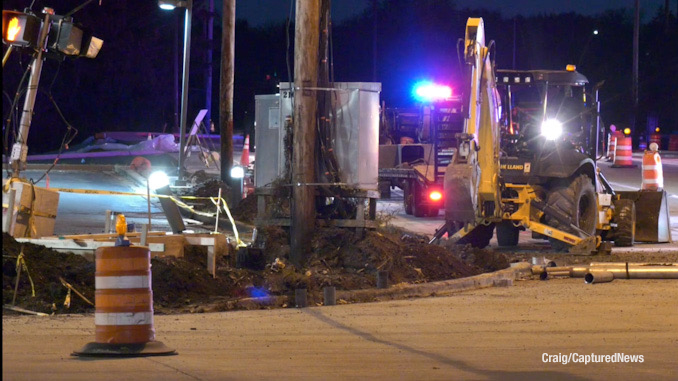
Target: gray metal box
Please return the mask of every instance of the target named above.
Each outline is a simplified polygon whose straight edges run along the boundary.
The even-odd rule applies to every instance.
[[[280,98],[278,94],[271,94],[269,95],[255,95],[255,145],[256,149],[255,162],[255,187],[260,187],[269,186],[272,181],[279,177],[281,164],[284,159],[284,153],[280,152],[282,148],[282,139],[281,135],[284,130],[280,117]],[[283,160],[279,157],[283,154]]]
[[[341,182],[358,189],[367,190],[376,190],[378,181],[378,164],[379,104],[380,83],[343,82],[334,84],[332,101],[333,116],[336,128],[332,131],[332,142],[340,172]],[[280,93],[275,95],[255,95],[256,108],[255,112],[257,153],[255,163],[255,187],[265,186],[283,174],[285,169],[283,144],[285,135],[284,122],[287,117],[293,115],[292,101],[289,83],[280,83]],[[276,119],[274,115],[276,106],[279,113],[277,126],[271,121]],[[325,180],[319,178],[319,183]]]

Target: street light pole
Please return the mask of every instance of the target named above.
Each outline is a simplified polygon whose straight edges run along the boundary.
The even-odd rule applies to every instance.
[[[180,149],[178,163],[178,182],[183,182],[184,178],[184,170],[183,168],[185,144],[185,137],[187,121],[188,86],[189,78],[190,56],[191,26],[192,10],[192,0],[187,0],[185,6],[185,17],[184,40],[184,51],[183,55],[184,59],[183,65],[182,84],[182,96],[180,128]]]
[[[190,62],[191,21],[192,15],[192,0],[181,1],[171,0],[159,0],[158,3],[161,9],[171,10],[177,7],[182,7],[186,8],[185,15],[184,42],[184,49],[183,56],[184,58],[182,76],[182,96],[179,135],[180,135],[179,144],[178,171],[178,176],[177,185],[184,185],[184,171],[183,167],[184,161],[185,139],[187,120],[188,86]]]

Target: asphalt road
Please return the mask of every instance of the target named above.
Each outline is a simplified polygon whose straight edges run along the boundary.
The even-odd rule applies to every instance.
[[[179,355],[166,357],[99,359],[70,357],[70,353],[94,340],[94,320],[92,316],[73,315],[49,317],[3,316],[2,377],[8,380],[351,380],[605,380],[617,379],[674,380],[678,363],[678,316],[675,302],[678,298],[675,280],[616,280],[610,283],[587,285],[580,279],[558,279],[545,282],[533,280],[516,282],[514,287],[484,289],[441,297],[299,309],[284,309],[177,315],[155,315],[156,339],[177,351]],[[616,354],[643,356],[643,362],[606,362]],[[563,355],[571,362],[563,364]]]

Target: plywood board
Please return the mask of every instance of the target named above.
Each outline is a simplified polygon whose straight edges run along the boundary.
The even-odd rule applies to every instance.
[[[50,189],[39,187],[31,187],[31,184],[17,181],[11,183],[11,185],[16,191],[14,210],[9,215],[6,208],[3,207],[3,218],[12,218],[9,234],[15,238],[24,237],[38,238],[53,235],[59,200],[59,192]],[[8,201],[9,193],[3,192],[3,206],[7,205]],[[31,209],[33,214],[32,229],[27,229],[30,221],[31,213]]]

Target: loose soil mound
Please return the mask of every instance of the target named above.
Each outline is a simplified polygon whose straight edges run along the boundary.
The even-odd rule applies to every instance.
[[[296,269],[289,261],[289,239],[285,231],[279,228],[263,228],[255,245],[260,248],[264,263],[263,269],[242,269],[234,267],[234,255],[218,259],[216,279],[206,271],[206,247],[187,247],[184,258],[152,258],[152,282],[155,313],[193,312],[214,311],[245,308],[262,308],[261,304],[243,302],[259,296],[287,296],[297,288],[307,288],[310,303],[322,302],[322,286],[333,285],[339,290],[352,290],[376,287],[376,275],[378,271],[388,271],[389,283],[417,283],[464,277],[508,267],[505,255],[463,246],[454,251],[426,243],[425,239],[393,230],[366,231],[364,237],[348,229],[331,228],[318,230],[312,239],[307,267]],[[38,312],[53,313],[93,312],[93,308],[73,293],[68,309],[64,304],[68,289],[61,284],[61,277],[94,303],[94,264],[77,255],[60,253],[38,245],[18,243],[6,233],[3,237],[3,304],[11,304],[17,275],[16,259],[22,249],[35,289],[35,297],[31,296],[31,286],[25,271],[21,274],[16,300],[17,306]]]

